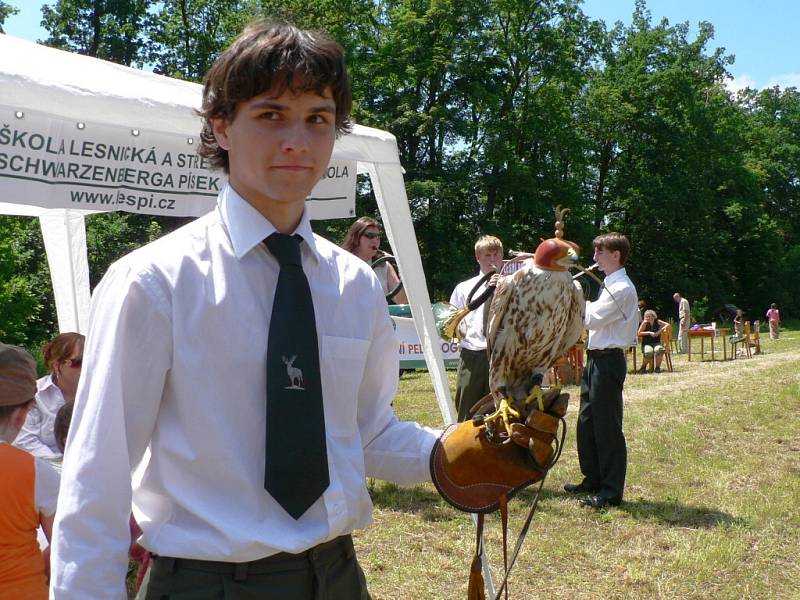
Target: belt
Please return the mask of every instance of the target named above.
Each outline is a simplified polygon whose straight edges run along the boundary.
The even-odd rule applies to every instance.
[[[352,558],[355,554],[352,538],[349,534],[323,543],[297,554],[282,552],[260,559],[248,562],[238,563],[219,561],[210,561],[153,555],[154,566],[172,572],[180,569],[233,576],[236,581],[246,580],[248,574],[257,575],[280,571],[303,566],[321,559],[343,555],[347,558]]]
[[[587,352],[589,356],[602,356],[611,355],[617,353],[623,353],[623,349],[619,348],[607,348],[603,349],[589,349]]]
[[[477,354],[486,354],[486,349],[475,350],[464,347],[463,346],[460,350],[461,352]]]

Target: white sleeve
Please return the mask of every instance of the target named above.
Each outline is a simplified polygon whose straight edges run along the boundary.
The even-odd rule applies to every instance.
[[[166,374],[171,364],[172,346],[171,295],[162,278],[149,272],[135,273],[119,263],[111,268],[93,295],[82,377],[79,385],[62,474],[63,484],[60,491],[54,529],[51,563],[51,599],[110,600],[128,600],[125,583],[130,542],[129,518],[131,510],[131,471],[139,462],[149,442],[159,408]]]
[[[14,441],[13,445],[28,452],[36,457],[48,459],[51,458],[59,458],[60,454],[54,453],[52,449],[42,442],[41,430],[44,418],[38,405],[39,401],[37,397],[34,405],[28,413],[25,421],[20,431]]]
[[[457,308],[462,308],[466,306],[466,295],[463,293],[461,284],[458,284],[454,290],[451,295],[450,304]]]
[[[358,425],[364,447],[365,468],[367,476],[388,480],[403,485],[407,485],[430,480],[429,457],[438,433],[434,430],[422,427],[416,423],[400,421],[394,413],[391,404],[396,394],[399,370],[398,345],[389,315],[377,296],[376,307],[371,316],[373,334],[358,398]]]
[[[615,322],[634,318],[638,310],[638,298],[634,287],[623,282],[615,282],[608,289],[604,288],[596,301],[586,303],[585,326],[589,329],[595,330],[607,327]],[[633,341],[637,337],[634,331]],[[638,332],[638,318],[636,322]]]
[[[60,476],[54,467],[41,459],[35,457],[35,475],[34,498],[36,510],[43,515],[48,516],[55,515],[59,490]]]

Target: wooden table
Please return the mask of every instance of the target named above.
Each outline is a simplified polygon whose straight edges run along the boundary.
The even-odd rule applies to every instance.
[[[729,328],[718,328],[714,330],[708,329],[690,330],[687,332],[689,337],[688,350],[688,361],[691,362],[692,358],[692,338],[700,338],[701,346],[701,361],[703,360],[704,354],[704,338],[710,338],[711,344],[711,360],[715,361],[714,346],[714,341],[717,336],[723,338],[723,360],[727,360],[727,345],[724,340],[729,334]]]

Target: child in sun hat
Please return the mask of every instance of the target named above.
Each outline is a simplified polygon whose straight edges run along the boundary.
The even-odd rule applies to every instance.
[[[45,600],[48,594],[47,588],[49,552],[42,553],[37,540],[37,529],[41,526],[48,540],[51,536],[59,485],[59,475],[52,466],[23,450],[11,445],[22,426],[31,407],[37,390],[35,361],[28,352],[17,346],[0,344],[0,466],[0,556],[0,600]]]

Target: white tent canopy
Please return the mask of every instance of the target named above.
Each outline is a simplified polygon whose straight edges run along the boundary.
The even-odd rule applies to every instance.
[[[198,215],[212,208],[220,174],[209,173],[193,152],[201,122],[194,112],[201,100],[201,86],[75,54],[63,52],[0,34],[0,214],[36,216],[40,219],[55,295],[60,330],[65,331],[86,331],[90,297],[84,215],[121,206],[129,210],[152,214]],[[352,165],[370,178],[390,245],[395,252],[440,408],[447,423],[455,420],[448,385],[404,185],[395,137],[387,132],[357,125],[352,133],[337,140],[331,165]],[[84,207],[93,203],[98,208],[68,208],[70,202]]]

